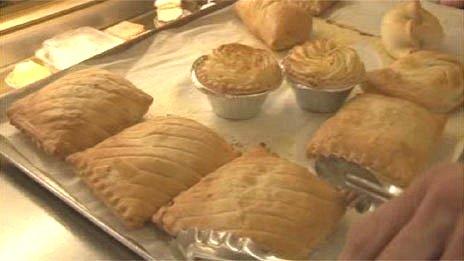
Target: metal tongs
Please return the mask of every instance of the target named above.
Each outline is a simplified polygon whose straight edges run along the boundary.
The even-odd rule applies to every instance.
[[[177,246],[184,257],[188,260],[249,260],[272,261],[285,261],[261,249],[248,238],[238,237],[229,232],[224,232],[209,230],[200,230],[195,228],[193,229],[185,230],[178,233],[176,240]]]
[[[315,168],[318,175],[349,194],[348,199],[349,206],[354,207],[358,212],[362,213],[366,211],[372,211],[380,205],[401,194],[402,193],[402,189],[390,184],[386,184],[378,180],[374,174],[370,171],[357,165],[338,158],[323,158],[315,160]]]

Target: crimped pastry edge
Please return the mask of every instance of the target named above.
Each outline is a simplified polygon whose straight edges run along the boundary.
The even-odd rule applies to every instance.
[[[20,115],[9,115],[10,124],[17,128],[21,133],[25,134],[28,138],[30,140],[35,144],[37,148],[46,152],[47,154],[55,156],[62,160],[63,160],[69,155],[73,153],[64,153],[56,143],[54,146],[44,144],[44,142],[41,137],[42,136],[38,130]]]

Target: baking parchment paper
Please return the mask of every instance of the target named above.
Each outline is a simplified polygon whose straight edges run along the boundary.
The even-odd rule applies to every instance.
[[[319,114],[302,111],[297,107],[292,91],[286,83],[278,90],[269,96],[259,116],[253,119],[244,121],[230,121],[219,118],[212,112],[206,97],[192,86],[190,80],[190,66],[195,59],[221,44],[233,42],[238,42],[264,48],[261,42],[252,36],[235,16],[230,8],[203,18],[180,28],[157,34],[133,46],[122,53],[97,59],[84,65],[105,68],[124,76],[140,88],[154,97],[154,101],[147,116],[174,114],[194,119],[212,128],[241,149],[264,142],[276,153],[295,162],[308,166],[308,162],[304,155],[305,146],[312,133],[332,114]],[[42,153],[25,137],[3,119],[0,128],[0,134],[4,136],[37,167],[51,176],[90,211],[119,231],[131,238],[143,247],[157,259],[178,259],[168,236],[149,223],[142,229],[131,231],[125,229],[103,204],[99,202],[73,173],[71,168],[64,163]],[[390,60],[382,49],[378,38],[365,36],[353,31],[329,24],[320,19],[315,19],[313,38],[330,37],[342,43],[351,45],[358,50],[368,69],[380,68]],[[342,248],[348,224],[359,218],[359,214],[349,210],[335,234],[317,251],[311,257],[318,259],[334,259]],[[453,115],[448,124],[441,145],[437,151],[435,160],[451,160],[456,152],[458,140],[463,140],[462,132],[458,134],[458,119],[462,120],[462,112]],[[282,57],[286,52],[276,53],[276,57]]]

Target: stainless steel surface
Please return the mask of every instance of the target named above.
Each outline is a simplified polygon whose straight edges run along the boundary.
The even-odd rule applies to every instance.
[[[0,209],[2,216],[0,220],[0,260],[93,260],[110,259],[114,260],[141,259],[138,256],[108,235],[103,233],[90,222],[70,208],[64,203],[34,182],[27,176],[12,165],[8,164],[4,161],[0,161],[0,186],[1,190]]]
[[[34,51],[40,47],[43,41],[63,32],[84,26],[91,26],[98,29],[107,27],[116,23],[148,12],[153,9],[152,1],[139,0],[135,1],[115,0],[117,1],[105,1],[60,17],[55,18],[45,22],[40,23],[18,31],[7,34],[2,34],[0,41],[2,56],[0,63],[0,68],[30,57],[34,55]]]
[[[183,254],[186,260],[239,260],[251,260],[274,261],[285,261],[285,259],[281,259],[261,249],[248,238],[237,237],[228,232],[224,232],[208,230],[189,229],[180,232],[176,239],[177,246]]]
[[[291,85],[295,95],[298,104],[300,108],[311,112],[326,113],[335,112],[341,107],[353,88],[353,86],[347,88],[339,89],[318,89],[309,87],[292,80],[291,78],[287,76],[287,80]]]
[[[14,147],[6,138],[0,135],[0,156],[12,163],[37,183],[45,188],[54,195],[60,199],[84,217],[86,218],[105,232],[145,259],[153,259],[150,253],[136,242],[130,238],[127,237],[108,224],[103,221],[96,216],[70,194],[51,177],[37,168],[24,156],[18,151]]]
[[[161,27],[155,28],[153,23],[154,13],[152,6],[150,4],[150,11],[146,12],[129,20],[136,23],[143,24],[147,30],[134,38],[112,49],[95,56],[84,62],[92,62],[93,59],[99,58],[103,56],[120,52],[147,38],[160,31],[169,29],[181,26],[233,4],[236,0],[225,0],[219,1],[209,4],[207,8],[201,9],[193,13],[183,17],[175,21],[165,24]],[[23,41],[28,40],[27,44],[32,44],[39,47],[43,42],[32,41],[36,38],[22,38],[23,31],[30,30],[28,29],[11,35],[13,39],[8,39],[9,36],[0,38],[1,49],[3,57],[0,61],[0,76],[0,96],[11,89],[7,85],[3,79],[11,72],[14,67],[13,63],[25,58],[20,57],[30,57],[35,51],[35,49],[26,49],[22,46],[25,42],[18,43],[18,41]],[[74,13],[60,19],[47,22],[43,24],[53,28],[58,27],[58,32],[67,31],[63,29],[80,27],[80,25],[91,25],[97,28],[106,27],[101,24],[94,24],[92,19],[85,20],[86,15],[94,15],[94,18],[100,16],[95,14],[99,14],[104,11],[108,12],[108,5],[106,9],[93,11],[89,14],[82,14],[82,17],[78,16],[75,18]],[[12,40],[11,47],[16,48],[14,53],[9,53],[8,48],[4,48],[3,43]],[[123,12],[127,15],[131,15],[134,10],[130,8],[130,12]],[[14,55],[13,60],[7,60],[8,55]],[[111,18],[113,24],[118,16]],[[138,0],[136,2],[141,1],[147,3],[152,1]],[[48,28],[38,28],[38,30],[48,30]],[[124,0],[112,1],[116,3]],[[47,31],[42,34],[49,35]],[[84,21],[78,20],[84,17]],[[37,33],[35,30],[31,33]],[[79,64],[73,67],[81,66]],[[26,37],[30,37],[27,33]],[[117,9],[110,11],[117,11]],[[52,37],[54,33],[49,36]],[[4,65],[11,64],[8,66]],[[124,1],[128,3],[129,1]]]
[[[196,75],[196,68],[198,65],[206,56],[201,56],[193,64],[191,70],[191,77],[193,85],[200,91],[206,95],[215,114],[220,117],[233,120],[244,120],[253,118],[260,112],[263,104],[271,91],[256,94],[246,95],[232,95],[215,93],[202,84],[198,79]]]

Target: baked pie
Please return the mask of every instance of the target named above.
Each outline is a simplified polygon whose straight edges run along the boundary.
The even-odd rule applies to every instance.
[[[401,58],[386,68],[372,71],[367,73],[367,85],[366,91],[380,92],[386,95],[402,98],[419,104],[431,110],[438,112],[449,112],[464,102],[464,66],[454,58],[445,54],[432,51],[419,51]]]
[[[307,149],[307,154],[309,158],[330,157],[340,158],[349,162],[357,164],[373,172],[379,180],[402,187],[407,186],[413,179],[424,168],[435,145],[442,132],[446,119],[443,115],[435,114],[420,106],[406,100],[374,94],[363,94],[351,100],[334,116],[326,121],[316,132],[309,142]]]
[[[363,63],[355,50],[347,46],[340,45],[330,40],[322,39],[304,43],[304,44],[294,47],[284,59],[283,63],[287,76],[293,80],[312,88],[319,88],[338,89],[353,86],[359,83],[364,79],[365,73],[365,68]]]
[[[262,93],[279,87],[283,77],[279,64],[270,52],[237,43],[232,43],[219,46],[197,64],[195,70],[196,76],[201,83],[214,93],[234,95],[245,95]]]
[[[171,116],[151,119],[133,126],[105,140],[94,147],[67,157],[67,161],[76,167],[77,172],[83,180],[105,204],[109,206],[114,212],[129,227],[140,227],[161,207],[182,191],[187,189],[197,182],[204,176],[237,156],[232,147],[214,132],[208,128],[192,120]]]
[[[398,58],[419,50],[433,50],[439,48],[444,38],[444,33],[439,21],[433,14],[422,8],[419,0],[415,0],[399,4],[384,15],[381,25],[381,37],[385,48],[391,56]]]
[[[153,217],[153,221],[174,237],[179,231],[190,228],[207,229],[231,232],[241,237],[248,237],[263,248],[283,257],[297,259],[307,258],[310,251],[331,234],[344,214],[345,208],[344,195],[325,182],[312,175],[304,168],[271,154],[261,147],[247,153],[243,156],[223,166],[205,177],[193,187],[177,196],[169,206],[162,207]]]
[[[290,48],[295,45],[308,41],[312,30],[312,12],[310,7],[306,4],[299,4],[300,1],[280,0],[239,0],[235,5],[235,9],[237,14],[251,32],[263,41],[266,45],[275,50],[281,50]],[[318,9],[315,5],[314,9]]]
[[[35,143],[47,153],[63,158],[72,153],[86,149],[130,126],[139,121],[147,111],[152,101],[152,97],[139,90],[131,83],[122,77],[108,71],[99,69],[87,69],[70,73],[46,86],[40,90],[17,101],[8,109],[7,115],[11,123],[32,138]]]

